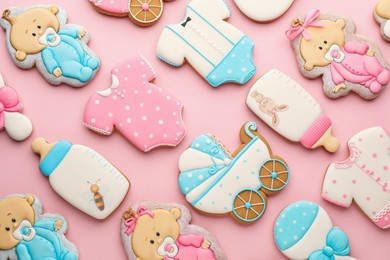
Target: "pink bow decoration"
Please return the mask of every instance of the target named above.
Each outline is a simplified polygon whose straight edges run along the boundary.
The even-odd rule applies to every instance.
[[[154,213],[149,210],[145,207],[143,206],[139,206],[135,215],[136,216],[131,217],[125,221],[125,226],[128,227],[126,231],[125,230],[125,234],[129,236],[134,230],[135,228],[136,222],[138,218],[144,215],[148,215],[153,218],[154,218]]]
[[[18,112],[22,110],[22,106],[19,101],[19,99],[17,93],[13,88],[6,86],[0,88],[0,129],[4,128],[5,120],[4,115],[4,111],[7,112]]]
[[[293,27],[286,31],[286,37],[290,40],[292,40],[302,34],[303,37],[307,40],[311,39],[311,37],[307,30],[308,27],[322,27],[324,26],[322,22],[317,20],[316,20],[320,14],[320,11],[317,9],[311,9],[306,16],[305,21],[303,25],[299,25],[295,27]]]

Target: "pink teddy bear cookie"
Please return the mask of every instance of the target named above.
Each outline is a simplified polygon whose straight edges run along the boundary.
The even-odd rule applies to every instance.
[[[156,75],[149,62],[143,56],[139,55],[127,59],[121,62],[114,67],[111,72],[112,76],[112,83],[111,87],[103,91],[99,91],[91,96],[85,109],[84,118],[84,125],[90,129],[102,135],[111,135],[116,128],[119,131],[131,142],[139,149],[146,152],[158,146],[177,146],[185,136],[186,130],[182,118],[182,113],[183,105],[178,99],[166,91],[150,82],[155,79]]]

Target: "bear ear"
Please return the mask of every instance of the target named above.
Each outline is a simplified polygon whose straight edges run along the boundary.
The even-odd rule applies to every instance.
[[[29,194],[27,194],[25,198],[25,199],[29,205],[33,205],[35,201],[35,197],[33,195]]]
[[[346,21],[343,19],[337,19],[336,22],[337,24],[340,28],[341,29],[345,28],[346,24]]]
[[[314,66],[312,63],[308,62],[307,61],[304,65],[304,68],[309,71],[313,70]]]
[[[125,211],[122,216],[124,220],[126,220],[134,216],[134,212],[130,209],[126,211]]]
[[[47,9],[55,15],[59,12],[59,8],[58,7],[53,5],[54,6],[51,6]]]
[[[24,52],[20,51],[16,51],[15,55],[16,59],[20,61],[24,61],[26,58],[27,54]]]
[[[181,216],[181,210],[178,208],[172,208],[170,211],[170,212],[175,218],[177,221]]]

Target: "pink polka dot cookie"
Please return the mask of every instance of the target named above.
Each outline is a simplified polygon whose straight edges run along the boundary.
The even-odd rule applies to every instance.
[[[159,146],[177,146],[185,136],[186,130],[182,118],[182,113],[183,105],[179,100],[168,92],[149,82],[155,79],[156,75],[149,62],[142,56],[134,56],[121,62],[114,67],[111,72],[112,76],[112,84],[110,88],[96,93],[91,96],[85,109],[84,118],[84,125],[90,129],[102,135],[111,135],[115,128],[120,132],[132,143],[139,149],[145,152]]]

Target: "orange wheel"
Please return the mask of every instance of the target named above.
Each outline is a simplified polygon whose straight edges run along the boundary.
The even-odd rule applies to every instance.
[[[244,222],[252,222],[260,218],[263,214],[265,210],[266,206],[266,200],[261,193],[257,191],[249,189],[242,190],[234,199],[232,211],[235,216],[240,220]]]
[[[163,11],[163,1],[161,0],[130,0],[129,7],[129,14],[130,18],[134,20],[138,25],[145,26],[151,25],[155,23],[160,17]]]
[[[262,187],[269,191],[274,192],[279,191],[284,188],[287,184],[289,180],[290,173],[287,165],[283,162],[279,160],[272,159],[265,162],[260,168],[259,174],[260,182],[262,183]]]

